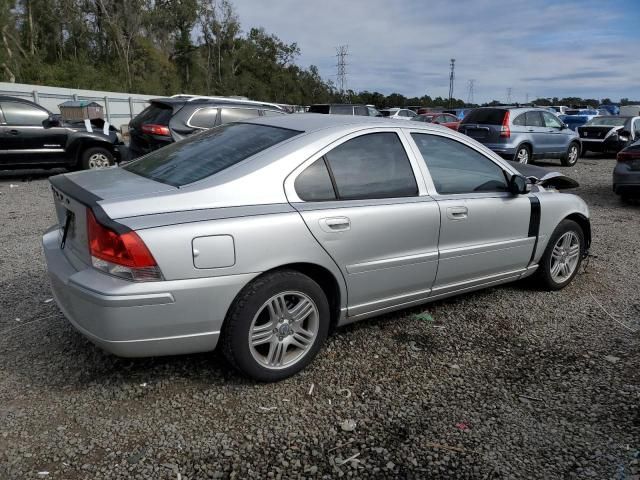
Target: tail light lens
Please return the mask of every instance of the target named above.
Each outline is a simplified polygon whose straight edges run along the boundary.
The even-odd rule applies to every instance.
[[[93,267],[111,275],[133,281],[156,281],[163,280],[161,272],[154,258],[140,237],[133,231],[120,234],[100,224],[96,219],[92,211],[87,208],[87,227],[89,247]]]
[[[640,160],[640,150],[630,150],[628,151],[622,151],[617,154],[617,162],[622,163],[630,163],[634,160]]]
[[[500,137],[503,138],[510,138],[510,129],[509,125],[510,119],[510,112],[507,110],[504,115],[500,133]]]
[[[141,128],[143,133],[148,134],[163,136],[170,136],[170,131],[168,127],[164,125],[152,124],[143,124]]]

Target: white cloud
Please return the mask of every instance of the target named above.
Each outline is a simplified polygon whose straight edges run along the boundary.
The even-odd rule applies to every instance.
[[[321,2],[302,0],[234,0],[243,29],[260,26],[288,42],[297,42],[303,52],[298,62],[304,66],[316,64],[324,77],[335,79],[335,46],[349,44],[347,87],[357,90],[377,90],[385,93],[398,92],[408,96],[419,95],[444,96],[448,95],[448,67],[450,58],[456,58],[455,96],[466,99],[467,80],[475,79],[475,100],[505,99],[507,88],[512,88],[513,100],[524,101],[525,97],[578,95],[600,98],[626,96],[640,99],[640,88],[633,73],[640,70],[640,60],[626,38],[614,29],[617,19],[612,4],[589,0],[545,3],[523,0],[499,1],[487,0],[429,1],[349,0],[325,0]]]

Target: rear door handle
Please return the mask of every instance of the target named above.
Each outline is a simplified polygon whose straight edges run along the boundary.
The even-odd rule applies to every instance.
[[[8,131],[9,134],[14,135],[18,135],[20,132],[18,130],[12,129]]]
[[[319,219],[319,222],[321,229],[326,232],[331,233],[345,231],[350,229],[350,222],[349,218],[345,217],[331,217]]]
[[[447,207],[447,217],[452,220],[459,220],[466,219],[468,215],[468,211],[467,207],[461,206],[456,206],[452,207]]]

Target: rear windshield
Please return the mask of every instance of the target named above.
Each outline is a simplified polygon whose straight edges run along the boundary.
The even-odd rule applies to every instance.
[[[622,117],[596,117],[585,124],[588,126],[623,126],[628,118]]]
[[[502,125],[506,110],[502,109],[484,108],[473,110],[467,113],[462,122],[462,123],[466,123],[496,125]]]
[[[195,135],[155,151],[123,167],[125,170],[159,182],[178,187],[209,177],[262,151],[302,132],[293,130],[256,124],[242,123],[230,123]]]
[[[153,103],[145,109],[135,118],[133,123],[140,125],[143,124],[149,124],[168,125],[172,115],[173,109],[166,105],[158,103]]]
[[[328,105],[311,105],[308,111],[308,112],[312,113],[316,113],[329,114],[330,110],[330,106]]]

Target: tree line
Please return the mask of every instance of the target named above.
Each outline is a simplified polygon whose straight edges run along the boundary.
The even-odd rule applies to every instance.
[[[466,103],[457,98],[450,103],[448,98],[424,96],[408,98],[398,93],[387,95],[377,92],[339,92],[332,81],[322,78],[316,66],[303,68],[296,64],[301,48],[295,43],[288,43],[258,27],[243,31],[237,14],[230,0],[0,0],[0,80],[5,81],[85,89],[120,91],[156,95],[187,93],[206,95],[238,95],[260,100],[299,105],[333,102],[346,102],[372,104],[381,107],[420,105],[436,107],[464,107]]]

